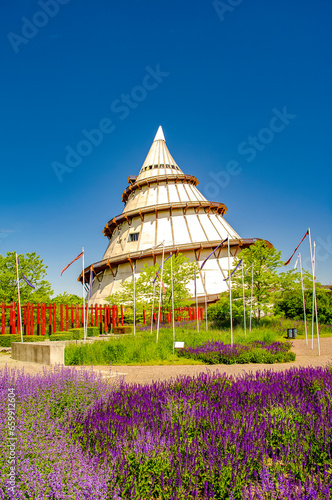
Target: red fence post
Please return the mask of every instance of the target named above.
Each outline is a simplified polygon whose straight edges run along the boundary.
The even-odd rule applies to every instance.
[[[112,306],[112,322],[113,330],[116,325],[115,322],[115,306]]]
[[[3,302],[2,307],[2,333],[4,336],[5,332],[5,305]]]
[[[66,331],[68,331],[69,325],[69,318],[68,303],[66,306]]]
[[[56,330],[56,305],[57,304],[53,303],[53,334]]]
[[[63,304],[60,304],[60,331],[63,331]]]
[[[123,306],[121,303],[121,326],[124,326],[124,322],[123,311]]]
[[[17,332],[20,332],[20,320],[19,307],[19,303],[17,303]]]

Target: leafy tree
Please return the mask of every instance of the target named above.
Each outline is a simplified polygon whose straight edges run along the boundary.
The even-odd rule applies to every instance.
[[[302,290],[298,288],[294,288],[292,289],[286,290],[277,298],[274,308],[275,314],[287,318],[298,320],[303,320],[304,316],[303,307],[303,301]],[[325,324],[332,324],[332,291],[328,289],[325,289],[318,284],[316,284],[317,309],[319,322]],[[309,322],[312,318],[312,285],[305,288],[306,315]]]
[[[287,280],[292,279],[287,272],[283,278],[276,270],[284,265],[281,259],[281,252],[277,250],[273,247],[269,248],[265,242],[259,240],[248,248],[242,250],[240,254],[234,261],[234,267],[239,263],[240,259],[243,259],[244,278],[245,294],[248,299],[251,295],[252,273],[253,271],[253,308],[255,316],[260,320],[262,312],[266,313],[271,310],[271,304],[274,299],[274,293],[281,288],[283,282]],[[242,291],[242,274],[240,269],[232,277],[232,289],[239,293]]]
[[[65,305],[80,304],[80,306],[83,302],[83,298],[78,296],[74,294],[71,294],[67,292],[63,292],[63,293],[58,295],[50,300],[52,303]]]
[[[36,303],[41,302],[49,302],[51,296],[53,292],[51,288],[51,284],[45,280],[47,266],[36,252],[32,252],[25,255],[18,255],[20,264],[24,274],[30,282],[36,289],[31,288],[23,279],[21,270],[19,268],[19,276],[21,303],[30,302]],[[0,255],[0,301],[9,304],[14,301],[18,301],[17,289],[16,266],[15,252],[7,252],[6,256]]]
[[[225,327],[230,325],[230,305],[229,292],[224,292],[216,303],[212,304],[208,307],[208,319],[213,322],[216,326],[221,327]],[[233,325],[241,325],[242,327],[244,321],[243,316],[243,304],[242,295],[238,294],[236,292],[232,294],[232,313]],[[249,314],[249,309],[247,306],[246,311],[246,319],[248,322]]]
[[[190,297],[190,293],[187,287],[188,283],[194,278],[194,272],[197,267],[195,263],[189,262],[189,259],[180,254],[176,257],[172,255],[173,277],[174,303],[175,307],[183,306]],[[159,268],[159,263],[152,266],[145,266],[143,270],[135,281],[135,288],[136,306],[139,310],[143,306],[148,310],[152,305],[154,290],[153,281]],[[122,283],[122,289],[106,299],[111,305],[122,305],[133,306],[133,294],[134,290],[133,281],[131,278]],[[163,274],[163,280],[164,288],[161,295],[162,307],[170,308],[172,299],[171,288],[171,258],[164,263]],[[155,289],[155,301],[158,302],[161,276],[161,270],[157,279]]]

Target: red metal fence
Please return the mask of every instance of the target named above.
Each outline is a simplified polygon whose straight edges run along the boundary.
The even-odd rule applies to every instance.
[[[87,317],[87,326],[94,326],[99,327],[101,332],[108,332],[110,328],[124,324],[125,307],[121,305],[120,307],[114,306],[102,305],[86,306],[84,313],[82,305],[75,305],[37,304],[27,303],[21,306],[21,310],[23,333],[27,335],[43,335],[57,331],[67,331],[71,328],[78,328],[83,327],[83,316]],[[7,306],[3,303],[0,307],[1,321],[0,326],[2,334],[8,333],[15,334],[20,331],[19,324],[20,320],[19,316],[18,303],[13,303]],[[197,313],[199,321],[203,319],[203,307],[198,308],[186,307],[184,308],[178,308],[174,310],[175,321],[191,321],[197,319]],[[169,324],[172,320],[172,312],[163,312],[161,320]],[[143,309],[143,315],[142,320],[143,324],[150,323],[152,315]],[[158,318],[158,312],[154,314],[154,323]]]

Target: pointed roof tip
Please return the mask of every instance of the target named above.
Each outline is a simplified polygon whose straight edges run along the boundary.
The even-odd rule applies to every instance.
[[[160,125],[157,131],[156,135],[154,139],[154,142],[160,140],[166,141],[165,140],[165,139],[162,127]]]

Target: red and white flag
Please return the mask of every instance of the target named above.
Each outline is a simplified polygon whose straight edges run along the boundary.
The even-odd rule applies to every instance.
[[[78,256],[65,267],[64,268],[61,272],[61,277],[63,273],[63,272],[70,267],[71,263],[72,264],[81,257],[83,256],[84,252],[82,251]]]
[[[298,245],[295,249],[293,253],[289,259],[284,263],[285,266],[289,264],[294,255],[301,244],[309,233],[309,230],[307,230],[307,231],[302,239]]]

